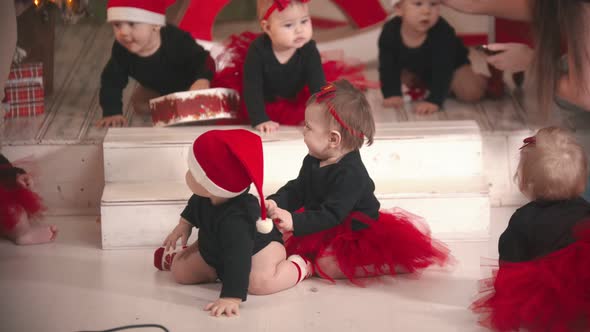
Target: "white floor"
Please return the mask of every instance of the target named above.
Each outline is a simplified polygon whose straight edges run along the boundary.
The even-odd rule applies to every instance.
[[[170,331],[304,331],[308,332],[321,331],[485,331],[475,323],[477,318],[467,309],[476,293],[477,281],[481,277],[480,257],[495,257],[498,237],[505,227],[514,208],[493,208],[491,222],[492,234],[490,242],[448,243],[457,262],[452,269],[431,268],[418,279],[407,276],[393,278],[385,277],[372,280],[366,288],[359,288],[343,281],[331,284],[319,279],[310,279],[287,291],[269,296],[250,296],[242,306],[240,318],[211,318],[201,309],[210,301],[219,297],[220,284],[185,286],[175,284],[168,273],[157,271],[152,265],[152,250],[128,250],[104,251],[100,249],[100,225],[96,223],[96,217],[50,217],[47,221],[58,225],[60,232],[55,244],[21,247],[0,240],[0,292],[1,296],[0,331],[67,331],[104,330],[128,324],[162,324]],[[162,331],[154,328],[145,328],[140,331]]]

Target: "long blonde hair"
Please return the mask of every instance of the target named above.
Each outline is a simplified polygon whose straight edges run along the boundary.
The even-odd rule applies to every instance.
[[[532,0],[532,25],[535,38],[535,44],[534,70],[536,74],[537,93],[542,113],[547,116],[550,112],[559,79],[563,73],[560,63],[563,46],[567,47],[570,78],[574,79],[572,86],[577,87],[581,93],[590,93],[590,78],[584,72],[590,72],[590,60],[588,34],[590,30],[590,2],[581,0]]]

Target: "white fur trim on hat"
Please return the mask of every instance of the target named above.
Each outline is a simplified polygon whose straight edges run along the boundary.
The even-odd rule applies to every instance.
[[[239,192],[232,192],[220,187],[210,180],[207,176],[202,168],[197,161],[191,145],[189,149],[188,160],[188,166],[191,173],[195,180],[205,188],[208,192],[217,197],[230,198],[235,197],[245,192],[249,188],[247,187]]]
[[[122,21],[133,22],[146,23],[164,26],[166,24],[166,20],[165,15],[142,9],[134,7],[112,7],[107,9],[107,22],[116,21]]]

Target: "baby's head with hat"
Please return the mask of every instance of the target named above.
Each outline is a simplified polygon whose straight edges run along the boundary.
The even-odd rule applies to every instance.
[[[160,31],[161,27],[166,25],[166,18],[165,16],[167,7],[175,1],[169,0],[109,0],[107,4],[107,21],[113,25],[113,29],[116,41],[130,52],[144,57],[153,54],[160,46],[161,42]]]
[[[222,202],[240,195],[248,190],[251,184],[254,184],[259,196],[261,212],[261,217],[256,224],[257,230],[262,233],[269,233],[273,227],[272,221],[267,219],[262,188],[263,184],[263,156],[262,143],[259,136],[249,131],[241,129],[233,130],[211,130],[197,137],[189,149],[188,158],[188,170],[186,176],[186,181],[188,186],[195,195],[209,198],[214,202]]]

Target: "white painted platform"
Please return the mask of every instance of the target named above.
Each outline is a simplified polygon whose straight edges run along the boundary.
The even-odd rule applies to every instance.
[[[488,183],[483,176],[481,134],[475,121],[449,121],[444,123],[434,122],[379,123],[374,145],[360,149],[362,158],[376,185],[376,195],[384,209],[400,207],[424,217],[430,225],[434,234],[443,238],[470,240],[488,237],[490,205]],[[188,127],[184,128],[134,128],[109,130],[103,144],[105,167],[105,187],[101,201],[102,229],[102,247],[108,249],[157,246],[178,221],[179,215],[191,194],[184,183],[188,147],[199,134],[218,127]],[[262,136],[265,161],[264,193],[270,196],[288,181],[296,177],[307,150],[299,128],[281,128],[281,133]]]
[[[101,203],[102,249],[119,249],[139,247],[157,247],[178,222],[180,214],[184,208],[191,192],[183,182],[143,182],[106,184]],[[439,238],[446,239],[471,240],[485,239],[489,238],[489,199],[486,182],[481,178],[450,178],[445,181],[434,179],[418,182],[414,180],[404,180],[396,181],[389,190],[382,189],[375,193],[383,209],[401,207],[426,219],[434,235]],[[269,187],[267,192],[273,193],[277,188]],[[254,188],[251,188],[251,193],[256,195]]]

